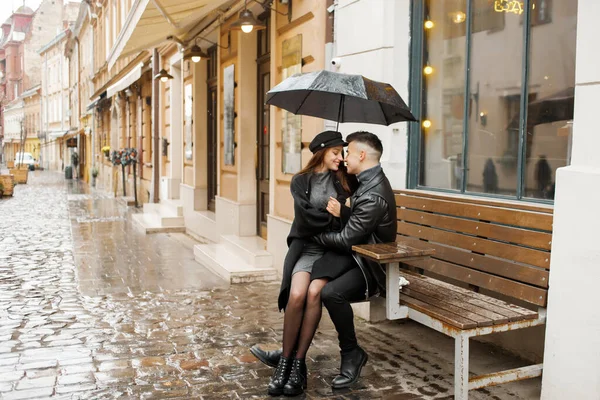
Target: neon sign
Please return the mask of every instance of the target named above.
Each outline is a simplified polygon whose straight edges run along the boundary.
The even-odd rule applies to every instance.
[[[494,5],[494,10],[497,12],[504,12],[509,13],[522,14],[524,10],[523,7],[523,2],[519,1],[496,0],[495,0]]]

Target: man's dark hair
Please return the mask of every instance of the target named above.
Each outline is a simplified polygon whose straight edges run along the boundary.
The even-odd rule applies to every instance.
[[[370,132],[366,131],[358,131],[350,134],[346,137],[346,142],[350,143],[355,142],[365,144],[371,148],[378,153],[380,157],[383,152],[383,146],[381,141],[378,136]]]

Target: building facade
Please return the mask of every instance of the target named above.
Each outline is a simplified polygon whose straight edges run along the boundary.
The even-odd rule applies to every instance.
[[[65,47],[69,30],[64,30],[39,50],[43,71],[42,75],[41,118],[43,143],[42,150],[43,167],[52,170],[62,170],[71,164],[70,157],[73,147],[67,147],[66,143],[70,129],[69,109],[69,63],[65,53]]]
[[[593,46],[599,9],[593,0],[570,2],[527,0],[522,2],[425,0],[307,0],[255,2],[190,0],[130,1],[105,0],[81,3],[78,21],[66,47],[70,69],[67,98],[73,111],[65,127],[78,135],[79,152],[85,152],[85,171],[96,165],[100,171],[98,186],[119,196],[132,194],[135,185],[139,203],[156,203],[134,218],[146,231],[177,228],[210,243],[195,246],[195,258],[233,281],[278,279],[287,249],[285,241],[294,216],[289,186],[291,179],[311,157],[307,144],[322,130],[333,128],[331,122],[292,114],[264,104],[265,92],[292,74],[328,69],[390,83],[409,104],[419,122],[386,126],[340,124],[343,135],[362,128],[376,133],[385,144],[382,165],[394,189],[415,189],[530,203],[554,209],[555,217],[551,282],[547,332],[543,327],[511,333],[490,340],[531,359],[545,358],[544,397],[561,398],[557,382],[567,375],[567,388],[582,398],[594,398],[597,375],[578,369],[589,378],[580,388],[562,366],[575,367],[577,356],[584,359],[600,348],[592,334],[582,333],[573,319],[578,302],[595,302],[592,281],[571,280],[571,270],[593,279],[600,256],[592,241],[594,224],[599,217],[588,190],[598,178],[598,164],[592,152],[599,142],[593,128],[593,98],[597,93],[597,56]],[[134,147],[139,155],[137,165],[124,168],[112,165],[111,152]],[[249,33],[239,30],[241,12],[251,11],[257,22]],[[356,307],[357,314],[369,318],[371,310],[366,304]],[[569,342],[565,347],[561,330],[566,323]],[[586,365],[597,374],[597,362],[588,358]],[[587,295],[577,288],[577,284],[587,287]],[[577,248],[582,255],[573,255],[571,248]]]

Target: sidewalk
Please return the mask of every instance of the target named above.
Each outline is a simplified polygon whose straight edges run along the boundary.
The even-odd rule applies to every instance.
[[[193,240],[183,234],[141,234],[131,225],[131,211],[109,194],[90,188],[80,181],[67,181],[57,172],[37,171],[30,174],[28,185],[17,185],[14,197],[0,200],[0,336],[0,399],[34,398],[103,399],[124,398],[155,399],[229,399],[266,398],[266,388],[272,370],[256,361],[247,349],[257,343],[272,349],[277,348],[281,339],[283,315],[276,310],[279,283],[254,283],[229,286],[193,259]],[[410,321],[372,324],[357,320],[357,334],[370,359],[358,384],[351,389],[333,392],[329,385],[339,366],[337,335],[326,312],[308,356],[309,387],[305,398],[368,399],[451,399],[453,391],[453,340]],[[520,366],[527,363],[483,344],[472,341],[471,370],[479,374]],[[471,392],[471,399],[539,399],[541,380],[536,379]]]

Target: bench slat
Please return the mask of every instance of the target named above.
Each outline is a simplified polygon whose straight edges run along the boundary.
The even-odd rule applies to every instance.
[[[435,250],[435,258],[450,262],[470,268],[504,277],[510,279],[544,288],[548,288],[549,271],[531,266],[518,264],[514,262],[498,259],[483,255],[476,254],[469,251],[463,251],[457,248],[450,247],[434,243],[425,242],[429,246]]]
[[[510,322],[529,319],[534,319],[538,316],[537,312],[533,311],[487,296],[429,277],[417,275],[402,271],[399,274],[409,281],[411,285],[416,284],[420,286],[424,286],[431,290],[435,291],[446,292],[447,289],[457,293],[458,297],[468,303],[476,305],[504,316],[508,318]]]
[[[464,317],[475,322],[479,327],[484,326],[489,326],[494,325],[494,321],[479,314],[472,312],[467,309],[445,301],[438,298],[426,295],[415,290],[411,290],[410,288],[403,288],[401,292],[404,295],[418,300],[436,307]]]
[[[547,250],[551,250],[551,244],[552,234],[529,230],[516,227],[512,227],[477,221],[453,217],[407,209],[397,208],[397,220],[403,220],[408,222],[460,232],[485,238],[494,239],[511,243]]]
[[[477,323],[461,316],[440,308],[434,306],[411,297],[405,295],[401,293],[400,296],[401,304],[405,304],[414,309],[460,329],[469,329],[477,327]]]
[[[475,196],[468,194],[462,194],[444,193],[418,189],[404,189],[393,191],[398,195],[406,195],[444,200],[456,201],[464,203],[480,205],[486,205],[490,206],[545,213],[552,215],[554,210],[553,205],[534,203],[529,203],[517,200],[499,199],[494,199]]]
[[[478,253],[490,255],[540,267],[547,269],[550,267],[550,253],[509,244],[501,243],[457,233],[450,232],[405,222],[399,222],[397,231],[401,234],[415,237],[449,245],[473,251]]]
[[[463,282],[467,283],[499,293],[540,306],[545,306],[547,299],[547,291],[542,289],[531,286],[500,277],[495,276],[475,270],[463,267],[441,260],[431,258],[427,259],[414,260],[406,262],[407,265],[419,268]]]
[[[465,301],[464,296],[458,293],[447,290],[441,290],[438,286],[438,290],[434,290],[426,285],[419,284],[419,278],[413,278],[410,285],[402,288],[403,294],[408,290],[420,293],[429,297],[445,301],[451,304],[482,316],[493,322],[494,325],[506,323],[510,321],[508,317],[485,308]]]
[[[439,213],[454,216],[494,222],[502,224],[551,232],[553,217],[551,214],[529,211],[524,211],[512,208],[508,204],[506,208],[465,203],[460,201],[455,201],[435,199],[400,194],[396,196],[396,203],[398,207],[403,207],[423,211]]]

